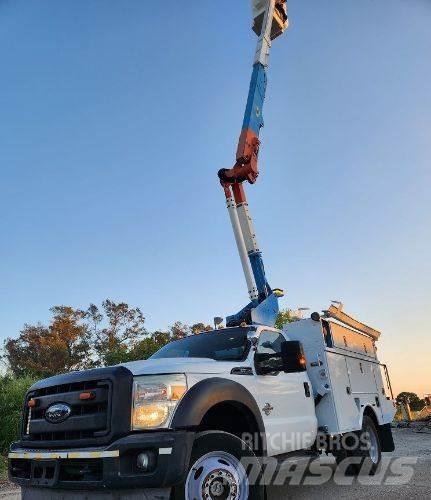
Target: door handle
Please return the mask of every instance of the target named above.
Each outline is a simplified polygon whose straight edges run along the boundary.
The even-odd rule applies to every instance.
[[[317,360],[316,361],[311,363],[310,366],[313,367],[318,367],[323,365],[323,363],[320,359],[320,355],[318,353],[317,358]]]
[[[308,382],[304,382],[304,386],[305,396],[307,397],[311,397],[311,393],[309,384]]]

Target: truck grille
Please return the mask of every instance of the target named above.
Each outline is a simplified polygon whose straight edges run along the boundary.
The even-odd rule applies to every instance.
[[[23,438],[32,441],[62,441],[77,440],[101,437],[109,432],[109,419],[111,395],[111,380],[92,380],[51,386],[35,390],[27,393],[23,426]],[[66,403],[71,409],[71,414],[65,421],[57,423],[48,422],[45,418],[46,410],[52,405],[57,403]],[[79,395],[89,391],[94,398],[86,400],[81,400]],[[37,403],[35,407],[30,409],[27,403],[33,398]]]
[[[35,383],[26,394],[23,411],[20,446],[24,448],[56,449],[67,448],[83,448],[103,446],[130,433],[132,387],[133,375],[126,367],[114,366],[58,375]],[[60,414],[47,414],[47,410],[53,405],[68,405],[59,410]],[[35,399],[35,405],[29,408],[28,404],[31,399]],[[61,414],[64,409],[65,414]]]

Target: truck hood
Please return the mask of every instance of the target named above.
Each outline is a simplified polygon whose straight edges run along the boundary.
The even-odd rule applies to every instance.
[[[165,374],[170,373],[189,373],[212,374],[230,373],[231,369],[235,366],[244,366],[245,362],[229,362],[217,361],[206,358],[163,358],[159,359],[150,359],[143,361],[137,361],[125,363],[121,365],[128,369],[135,375]]]

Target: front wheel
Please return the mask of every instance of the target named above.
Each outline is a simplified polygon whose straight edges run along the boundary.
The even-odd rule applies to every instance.
[[[252,485],[245,467],[253,473],[253,479],[258,478],[261,468],[259,461],[250,448],[239,438],[229,433],[214,431],[208,431],[197,435],[193,448],[187,475],[185,483],[174,488],[171,497],[176,500],[264,500],[264,487],[259,485],[257,480],[253,480]],[[245,459],[245,464],[240,462]]]

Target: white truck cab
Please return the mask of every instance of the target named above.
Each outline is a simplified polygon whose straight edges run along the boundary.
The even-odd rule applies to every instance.
[[[263,427],[258,430],[266,435],[266,453],[271,456],[310,447],[315,441],[318,426],[310,380],[305,367],[294,367],[290,373],[272,368],[271,363],[280,363],[281,344],[289,339],[286,334],[274,328],[259,326],[227,328],[194,336],[169,344],[148,360],[124,364],[136,376],[155,374],[184,373],[188,391],[213,378],[231,381],[245,389],[252,396],[262,420]],[[260,365],[256,358],[261,355],[265,358],[260,364],[269,365],[269,372],[259,373]],[[290,431],[293,439],[287,439]]]
[[[356,455],[369,462],[371,472],[378,468],[382,451],[393,451],[393,443],[390,426],[395,411],[387,370],[377,359],[375,342],[380,333],[332,309],[323,317],[314,312],[312,317],[287,324],[283,330],[256,325],[226,328],[191,336],[168,344],[147,360],[133,362],[114,367],[60,375],[39,382],[30,388],[25,400],[20,441],[12,445],[9,457],[9,473],[11,480],[21,485],[27,498],[45,498],[46,488],[50,489],[50,499],[57,491],[60,498],[80,498],[75,490],[95,490],[130,489],[150,499],[153,488],[163,488],[175,498],[229,498],[233,499],[263,498],[263,485],[250,483],[241,460],[245,458],[258,461],[257,457],[276,457],[300,450],[331,451],[339,460]],[[369,435],[367,453],[362,450],[329,447],[330,437]]]

